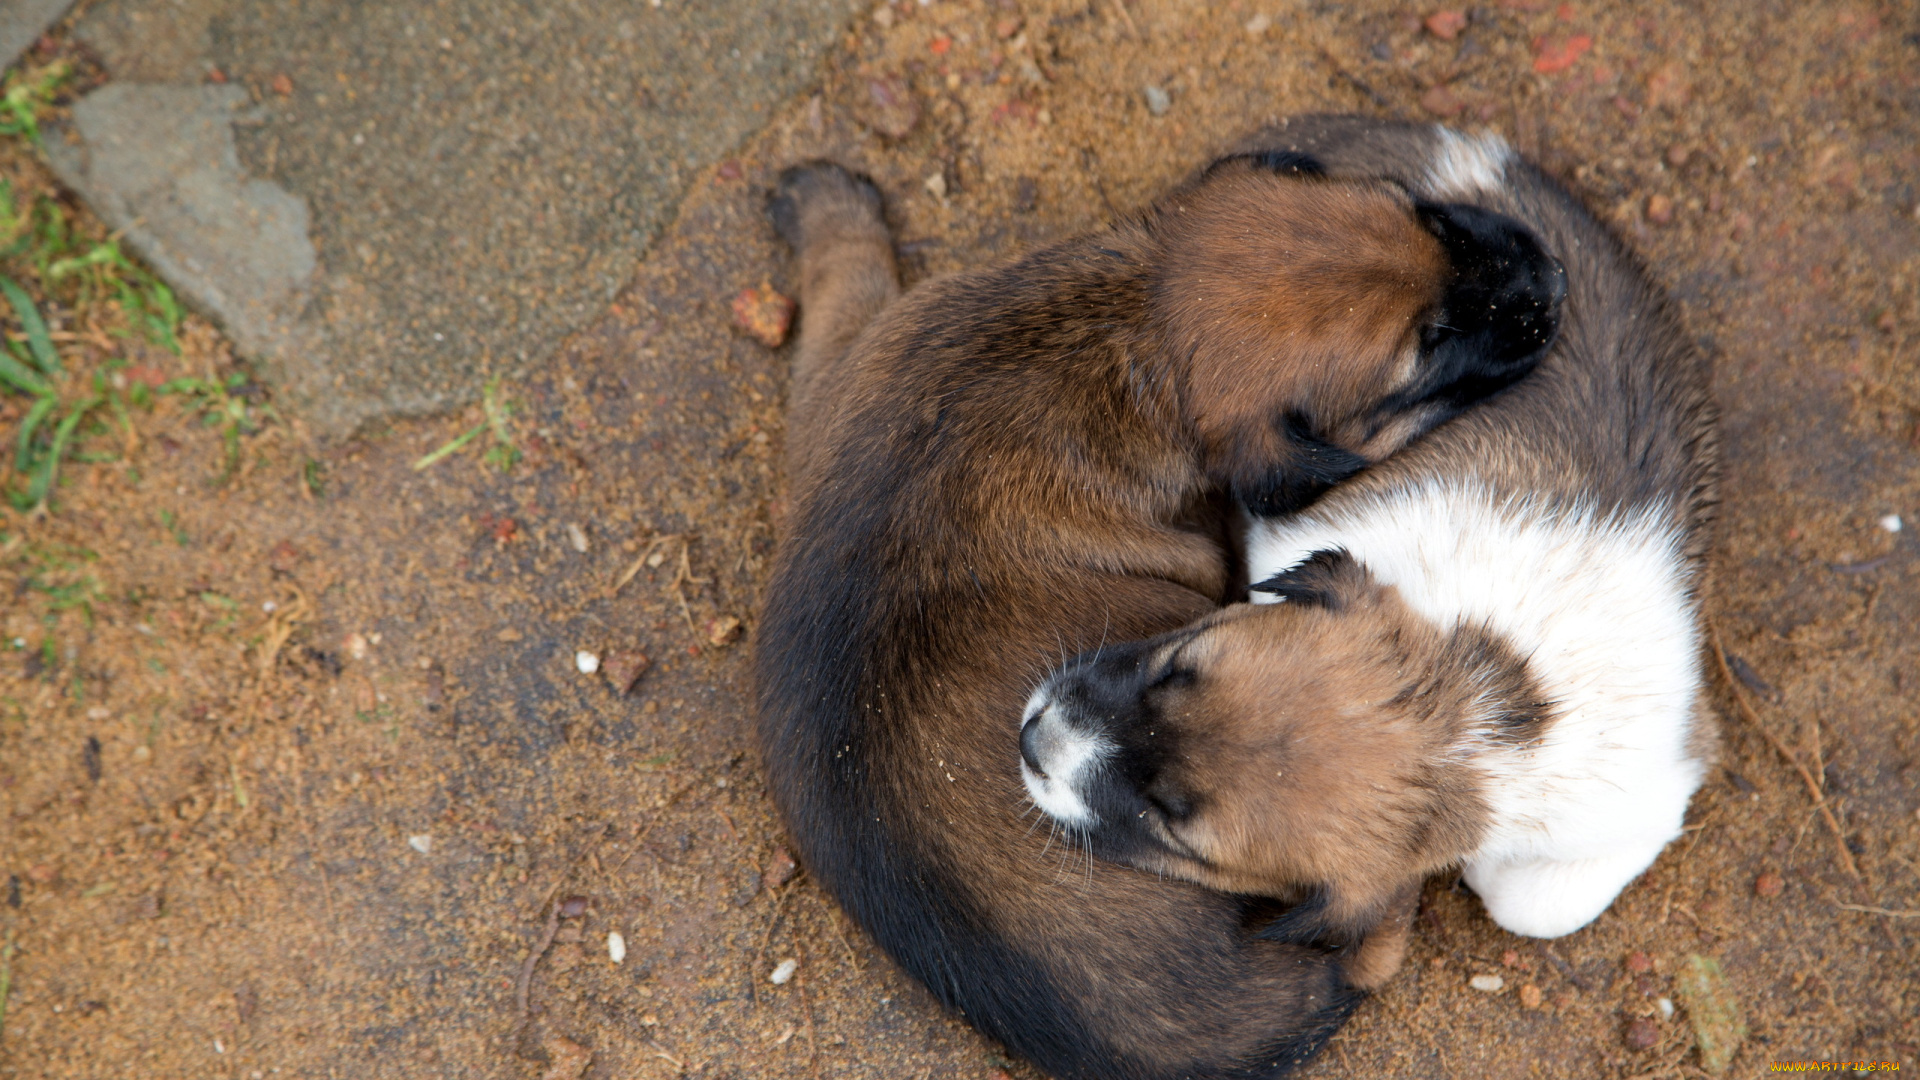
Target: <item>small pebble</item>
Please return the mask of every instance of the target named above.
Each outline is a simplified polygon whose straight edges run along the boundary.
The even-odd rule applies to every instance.
[[[1877,525],[1884,531],[1890,533],[1899,533],[1903,528],[1903,522],[1900,516],[1893,514],[1888,514],[1878,519]]]
[[[600,658],[595,654],[589,651],[581,650],[575,654],[575,661],[578,671],[584,674],[592,674],[598,671],[600,667]]]
[[[591,1063],[592,1055],[589,1050],[568,1038],[556,1035],[543,1040],[542,1047],[549,1056],[548,1068],[541,1074],[541,1080],[579,1080]]]
[[[738,637],[743,623],[738,617],[727,615],[714,619],[707,624],[706,630],[708,642],[717,647],[728,645]]]
[[[1778,873],[1768,871],[1759,875],[1754,882],[1754,890],[1756,894],[1765,897],[1777,897],[1782,893],[1784,886],[1784,878]]]
[[[798,871],[798,864],[786,847],[777,847],[771,857],[763,877],[767,888],[778,889],[794,877]]]
[[[907,84],[898,77],[886,76],[867,80],[867,100],[856,102],[855,113],[860,120],[881,134],[893,139],[901,139],[911,132],[920,118],[920,107]]]
[[[572,896],[563,900],[560,906],[559,913],[561,918],[577,918],[582,916],[586,913],[588,906],[588,899],[582,896]]]
[[[603,658],[600,669],[616,693],[629,694],[651,664],[650,658],[636,649],[612,650]]]
[[[350,633],[346,638],[344,644],[351,658],[357,660],[365,659],[369,650],[369,638],[359,633]]]
[[[1636,1019],[1629,1023],[1623,1034],[1623,1040],[1629,1048],[1640,1051],[1650,1050],[1660,1042],[1660,1029],[1657,1021],[1644,1017]]]
[[[1655,194],[1648,199],[1646,210],[1646,215],[1649,220],[1657,224],[1668,224],[1673,220],[1674,212],[1674,204],[1671,198],[1663,194]]]
[[[1550,35],[1537,38],[1533,44],[1535,58],[1532,65],[1535,72],[1543,74],[1553,74],[1563,72],[1572,67],[1581,56],[1591,49],[1594,39],[1588,34],[1576,34],[1569,37]]]
[[[418,834],[409,836],[407,842],[410,847],[422,854],[430,854],[432,849],[432,838],[430,834]]]
[[[769,976],[769,981],[775,985],[783,985],[792,979],[798,967],[798,960],[788,958],[775,967]]]
[[[626,955],[626,945],[623,937],[618,931],[609,932],[607,939],[607,947],[610,960],[616,964],[622,963]]]
[[[1149,85],[1143,88],[1144,97],[1150,114],[1156,117],[1164,116],[1171,108],[1171,98],[1168,92],[1160,86]]]
[[[1629,971],[1638,974],[1644,974],[1652,971],[1654,965],[1649,955],[1642,951],[1634,951],[1626,958],[1625,965]]]
[[[1469,980],[1469,984],[1472,989],[1487,993],[1496,993],[1502,991],[1505,986],[1504,978],[1496,974],[1489,975],[1476,975]]]
[[[1675,1006],[1672,1000],[1666,997],[1662,997],[1656,1000],[1656,1007],[1662,1020],[1671,1020],[1675,1012]]]
[[[1272,18],[1263,12],[1255,15],[1244,24],[1245,31],[1252,37],[1263,37],[1272,24]]]
[[[793,300],[778,292],[768,283],[763,282],[760,287],[741,290],[732,301],[733,324],[766,348],[776,348],[785,342],[791,327],[796,305]]]
[[[945,200],[948,190],[947,182],[942,171],[936,171],[925,178],[922,185],[928,193],[941,200]]]
[[[1467,16],[1462,10],[1444,9],[1435,12],[1425,18],[1423,24],[1428,32],[1443,40],[1454,40],[1467,25]]]
[[[566,530],[570,544],[576,552],[585,553],[589,550],[589,541],[584,531],[577,523],[567,523]]]
[[[1530,1010],[1541,1008],[1543,1001],[1543,993],[1537,985],[1530,983],[1522,985],[1518,991],[1518,996],[1523,1007]]]

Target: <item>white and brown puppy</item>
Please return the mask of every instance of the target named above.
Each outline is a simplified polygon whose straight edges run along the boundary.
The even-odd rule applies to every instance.
[[[1621,246],[1566,193],[1492,137],[1468,137],[1435,127],[1307,117],[1262,135],[1258,144],[1313,155],[1335,176],[1391,178],[1422,198],[1466,201],[1523,220],[1565,264],[1569,290],[1558,341],[1535,373],[1294,515],[1254,521],[1247,554],[1255,594],[1284,604],[1233,606],[1156,640],[1107,647],[1066,665],[1029,700],[1021,742],[1030,797],[1110,858],[1232,891],[1311,898],[1272,932],[1288,940],[1371,941],[1357,963],[1376,982],[1398,965],[1410,906],[1425,875],[1458,864],[1496,922],[1515,933],[1552,938],[1585,926],[1676,837],[1712,754],[1713,730],[1701,711],[1701,585],[1717,458],[1705,360],[1687,343],[1666,301]]]
[[[798,257],[802,307],[789,436],[792,500],[755,642],[758,729],[772,793],[810,871],[903,967],[970,1022],[1057,1076],[1126,1080],[1272,1077],[1308,1057],[1340,1023],[1359,995],[1325,948],[1271,941],[1249,931],[1272,906],[1092,861],[1067,873],[1021,806],[1016,731],[1005,721],[1062,651],[1186,625],[1241,589],[1230,522],[1234,500],[1276,511],[1292,507],[1530,369],[1549,339],[1563,286],[1557,266],[1518,224],[1471,207],[1420,202],[1389,182],[1326,179],[1299,155],[1253,153],[1224,161],[1144,214],[995,267],[899,292],[877,192],[830,165],[790,170],[771,209]]]

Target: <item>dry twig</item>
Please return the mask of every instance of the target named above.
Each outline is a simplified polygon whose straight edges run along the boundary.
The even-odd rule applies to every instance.
[[[554,901],[553,893],[557,893],[560,882],[556,882],[548,898],[549,915],[541,937],[524,962],[516,984],[516,1000],[518,1008],[518,1018],[513,1032],[516,1044],[523,1033],[530,1018],[529,1000],[531,980],[537,964],[551,946],[557,934],[560,918],[560,905]]]
[[[614,598],[645,566],[646,561],[661,544],[678,537],[674,534],[663,534],[653,538],[634,561],[616,580],[608,592],[608,599]]]
[[[790,881],[779,890],[774,912],[750,967],[749,976],[750,999],[757,1005],[757,981],[773,936],[784,914],[787,902],[794,890],[794,884],[799,875],[795,879]]]
[[[1853,911],[1896,918],[1920,918],[1920,910],[1893,910],[1871,906],[1851,904],[1841,904],[1837,906],[1844,910]]]
[[[1857,882],[1863,879],[1846,841],[1844,833],[1826,800],[1821,786],[1807,769],[1768,728],[1748,701],[1744,691],[1728,665],[1725,651],[1715,626],[1709,622],[1709,635],[1718,668],[1741,714],[1763,738],[1800,776],[1812,800],[1833,835],[1839,860],[1846,873]]]

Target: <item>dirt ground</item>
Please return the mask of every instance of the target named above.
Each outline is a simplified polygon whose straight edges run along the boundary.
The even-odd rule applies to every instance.
[[[734,293],[789,274],[760,206],[779,166],[821,153],[869,170],[884,189],[915,279],[1018,251],[1136,207],[1252,123],[1314,109],[1438,117],[1502,132],[1584,195],[1647,259],[1716,363],[1727,453],[1724,519],[1709,607],[1752,716],[1721,687],[1724,764],[1695,799],[1689,832],[1593,926],[1551,944],[1505,935],[1446,879],[1430,884],[1411,962],[1303,1075],[1690,1077],[1704,1074],[1680,973],[1696,954],[1719,962],[1748,1032],[1727,1075],[1763,1074],[1769,1060],[1920,1060],[1920,286],[1920,9],[1891,3],[1495,4],[1467,10],[1464,30],[1390,3],[936,0],[857,17],[818,86],[697,185],[634,281],[551,365],[496,392],[520,460],[507,473],[486,462],[491,432],[423,471],[414,461],[485,420],[481,412],[389,426],[323,446],[286,414],[244,437],[229,479],[220,436],[180,394],[85,431],[49,514],[0,513],[0,1077],[1035,1077],[930,1004],[783,855],[748,735],[744,643],[724,631],[752,614],[781,514],[783,359],[730,327]],[[182,354],[96,332],[57,290],[49,303],[71,381],[243,373],[212,329],[190,321]],[[575,656],[650,660],[627,696]],[[28,149],[7,140],[0,169],[24,190],[49,183]],[[9,445],[25,399],[0,394]]]

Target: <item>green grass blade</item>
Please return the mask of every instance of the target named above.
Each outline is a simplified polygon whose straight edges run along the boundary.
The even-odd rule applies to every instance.
[[[488,424],[483,422],[416,461],[412,467],[415,471],[423,471],[448,456],[458,451],[488,429]]]
[[[59,375],[61,368],[46,325],[30,296],[11,278],[0,276],[0,288],[12,305],[26,333],[34,359],[43,372],[49,375]]]
[[[21,424],[16,455],[16,471],[27,472],[31,459],[31,440],[39,425],[58,404],[58,399],[51,394],[41,397],[31,408]]]
[[[34,370],[5,352],[0,352],[0,382],[32,395],[43,397],[52,393],[52,389]]]
[[[95,396],[75,407],[61,422],[56,430],[52,446],[30,483],[29,494],[36,505],[43,504],[50,496],[57,478],[61,460],[76,428],[85,415],[101,402],[101,398]]]
[[[0,1033],[4,1033],[4,1027],[7,1003],[12,989],[12,960],[15,950],[13,929],[9,928],[4,946],[0,946]]]

